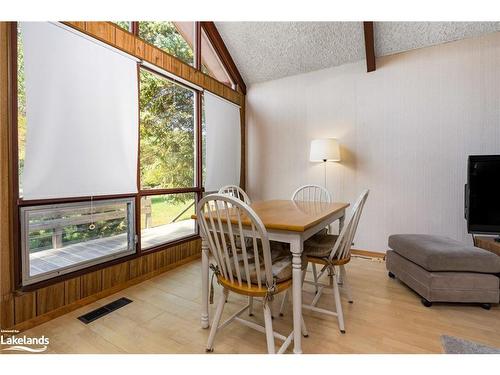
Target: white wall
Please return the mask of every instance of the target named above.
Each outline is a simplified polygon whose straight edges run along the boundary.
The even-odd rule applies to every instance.
[[[288,199],[297,186],[307,183],[323,184],[323,166],[308,161],[310,140],[315,138],[338,137],[341,143],[342,162],[328,164],[328,187],[336,201],[353,201],[364,187],[371,189],[355,242],[355,248],[379,251],[387,250],[387,236],[392,233],[430,233],[444,235],[469,242],[463,210],[463,191],[466,180],[466,162],[468,154],[500,154],[500,32],[484,36],[412,51],[377,59],[377,71],[367,74],[364,61],[254,85],[249,88],[247,96],[248,165],[247,174],[247,188],[253,200],[279,198]]]

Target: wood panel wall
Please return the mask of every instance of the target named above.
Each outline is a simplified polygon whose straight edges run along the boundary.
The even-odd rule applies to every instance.
[[[9,149],[10,130],[9,107],[9,30],[10,26],[8,22],[0,22],[0,203],[0,329],[13,328],[23,330],[42,323],[151,277],[199,257],[201,252],[201,240],[197,239],[177,245],[96,271],[29,292],[14,291],[13,274],[14,276],[11,217],[13,208],[9,191],[10,179],[12,175],[9,171],[11,153]],[[244,111],[245,96],[188,65],[109,22],[66,22],[66,24],[141,59],[145,60],[155,65],[241,106],[242,110],[242,142],[244,142],[245,125],[244,120],[245,116]],[[244,155],[242,161],[242,176],[245,175]]]
[[[9,224],[11,216],[11,210],[9,190],[9,129],[8,125],[9,121],[9,105],[7,92],[9,83],[8,74],[8,54],[9,42],[8,23],[0,22],[0,327],[4,328],[13,325],[14,317],[14,303],[12,294],[11,251],[11,228]]]

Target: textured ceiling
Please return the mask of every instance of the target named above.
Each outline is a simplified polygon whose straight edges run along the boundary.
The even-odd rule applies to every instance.
[[[224,41],[247,85],[339,65],[364,59],[364,39],[362,22],[217,22],[216,25]],[[500,30],[500,22],[376,22],[374,27],[376,56],[381,56],[479,35]]]

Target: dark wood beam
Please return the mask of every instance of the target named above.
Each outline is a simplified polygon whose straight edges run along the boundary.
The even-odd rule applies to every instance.
[[[374,22],[363,22],[364,30],[365,50],[366,56],[367,72],[371,72],[376,70],[375,52],[374,43]]]
[[[246,86],[225,44],[214,23],[215,22],[201,22],[201,26],[204,30],[211,43],[217,52],[228,73],[233,81],[237,85],[237,89],[246,95]]]

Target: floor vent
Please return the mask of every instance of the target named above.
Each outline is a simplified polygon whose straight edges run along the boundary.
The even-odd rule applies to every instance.
[[[127,298],[123,297],[106,305],[96,309],[77,318],[85,324],[88,324],[114,311],[132,302],[133,301]]]

